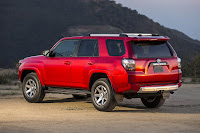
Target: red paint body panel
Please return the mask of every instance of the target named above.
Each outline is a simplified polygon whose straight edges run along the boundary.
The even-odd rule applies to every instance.
[[[34,56],[32,57],[26,58],[26,61],[25,59],[21,65],[20,64],[19,71],[19,79],[21,82],[21,77],[23,72],[27,70],[31,70],[36,72],[40,81],[41,85],[44,86],[45,86],[44,81],[43,74],[44,70],[43,72],[44,67],[43,62],[44,56]]]
[[[53,46],[51,50],[58,45],[60,41],[68,39],[97,39],[99,46],[99,57],[55,57],[37,56],[33,57],[25,58],[19,68],[19,78],[21,81],[21,77],[24,70],[32,70],[36,72],[43,87],[44,86],[53,86],[58,87],[90,89],[89,86],[91,75],[95,73],[102,73],[106,74],[110,81],[116,93],[126,93],[127,91],[136,92],[143,86],[156,86],[154,85],[164,86],[169,84],[181,86],[181,79],[182,73],[180,69],[178,69],[177,56],[175,52],[175,56],[170,58],[161,58],[161,60],[168,63],[168,65],[163,67],[163,73],[154,73],[153,66],[150,66],[149,64],[156,61],[156,58],[140,59],[135,58],[133,54],[132,49],[130,45],[130,41],[166,41],[170,39],[167,37],[163,38],[153,37],[137,37],[133,38],[127,37],[67,37],[69,38],[64,38],[59,41]],[[109,56],[106,45],[106,39],[123,40],[125,45],[125,54],[121,56]],[[123,58],[130,58],[135,60],[135,71],[129,71],[125,70],[121,63]]]
[[[74,87],[80,88],[89,89],[89,81],[91,74],[91,73],[95,73],[96,69],[96,64],[98,61],[99,57],[74,57],[72,62],[71,65],[71,75],[73,86]]]
[[[72,62],[72,60],[73,59],[64,57],[62,58],[57,58],[45,57],[44,62],[44,81],[46,86],[72,86],[71,77],[71,68],[70,64],[67,64]]]

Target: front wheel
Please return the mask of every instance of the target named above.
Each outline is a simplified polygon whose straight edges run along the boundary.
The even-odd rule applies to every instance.
[[[30,73],[26,75],[23,81],[22,89],[24,97],[27,101],[31,103],[35,103],[42,102],[43,98],[44,98],[45,94],[44,90],[41,85],[37,75],[36,73]]]
[[[142,103],[148,108],[157,108],[163,105],[165,101],[165,98],[164,100],[162,96],[153,96],[151,97],[141,98]]]
[[[96,80],[93,85],[91,90],[91,94],[92,102],[95,108],[100,111],[112,111],[115,107],[117,103],[114,96],[114,92],[107,78],[103,78]]]

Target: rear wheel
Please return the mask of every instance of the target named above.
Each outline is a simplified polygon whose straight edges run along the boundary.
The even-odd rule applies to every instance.
[[[162,96],[153,96],[151,97],[141,98],[142,103],[148,108],[157,108],[163,105],[165,101],[165,98],[164,100]]]
[[[45,94],[44,90],[41,85],[37,75],[36,73],[31,73],[27,74],[23,81],[22,89],[24,97],[27,101],[31,103],[35,103],[42,102],[42,101],[44,98]]]
[[[93,85],[91,90],[91,94],[92,102],[95,108],[100,111],[112,111],[115,107],[117,103],[114,96],[114,92],[107,78],[101,78],[97,80],[96,80]]]

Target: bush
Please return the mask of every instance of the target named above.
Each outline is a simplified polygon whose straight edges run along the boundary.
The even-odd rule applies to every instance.
[[[18,79],[18,75],[16,74],[12,74],[8,75],[1,75],[0,78],[0,84],[12,84],[13,81],[17,81]]]
[[[200,54],[197,52],[195,52],[193,56],[188,56],[187,54],[187,58],[186,56],[185,60],[183,60],[182,66],[183,76],[186,77],[190,77],[195,79],[200,78]]]
[[[9,83],[8,79],[3,76],[0,76],[0,84],[8,84]]]

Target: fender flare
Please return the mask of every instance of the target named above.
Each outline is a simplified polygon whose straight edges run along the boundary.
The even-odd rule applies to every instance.
[[[89,72],[89,76],[90,78],[88,80],[88,86],[89,86],[90,80],[92,75],[96,73],[101,73],[106,74],[111,84],[111,85],[115,92],[118,92],[118,89],[111,74],[108,70],[93,70]],[[88,87],[88,88],[89,88],[90,87]]]
[[[37,68],[33,67],[25,67],[21,70],[20,81],[21,79],[22,73],[27,70],[35,71],[40,81],[41,85],[41,86],[45,86],[44,83],[43,79],[40,72]]]

